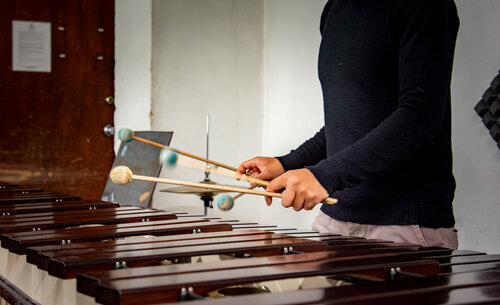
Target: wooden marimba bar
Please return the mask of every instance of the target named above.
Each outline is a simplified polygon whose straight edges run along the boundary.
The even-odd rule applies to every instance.
[[[494,304],[500,302],[500,256],[465,250],[453,251],[449,249],[398,243],[275,227],[229,220],[225,221],[199,216],[133,207],[123,207],[113,203],[92,200],[0,183],[0,228],[2,248],[0,252],[0,295],[11,304],[155,304],[187,301],[191,304],[460,304]]]

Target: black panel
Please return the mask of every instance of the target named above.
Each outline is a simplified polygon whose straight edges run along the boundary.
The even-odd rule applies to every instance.
[[[122,142],[113,164],[113,168],[119,165],[124,165],[130,168],[134,174],[147,176],[158,177],[160,173],[161,167],[159,160],[159,156],[161,148],[140,142],[135,141],[129,142]],[[109,177],[103,194],[102,199],[108,201],[117,202],[123,205],[130,205],[144,207],[149,207],[152,195],[155,187],[155,183],[135,180],[124,186],[114,184]],[[171,140],[173,132],[139,131],[134,133],[136,136],[168,146]]]

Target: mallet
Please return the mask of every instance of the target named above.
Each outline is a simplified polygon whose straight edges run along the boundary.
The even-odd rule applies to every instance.
[[[161,150],[159,158],[160,163],[164,164],[170,167],[178,165],[216,174],[225,176],[233,178],[240,180],[241,179],[258,185],[267,186],[270,182],[260,179],[254,178],[250,176],[241,174],[216,166],[209,165],[205,163],[201,163],[197,161],[181,156],[179,156],[177,152],[169,149],[164,149]]]
[[[159,183],[179,185],[199,188],[220,190],[224,191],[251,194],[263,196],[268,196],[273,197],[282,198],[282,194],[278,193],[271,192],[265,191],[260,191],[248,189],[227,186],[217,185],[213,185],[183,181],[168,179],[145,176],[138,175],[134,175],[128,167],[124,166],[117,166],[111,170],[110,175],[111,180],[115,183],[120,185],[124,185],[129,183],[134,180],[146,181]],[[328,198],[323,201],[323,203],[328,204],[335,204],[339,200],[332,198]]]
[[[172,150],[163,147],[159,156],[159,162],[169,167],[179,165],[207,172],[225,176],[237,179],[242,179],[255,184],[248,189],[252,189],[258,185],[267,186],[269,182],[246,175],[242,175],[224,168],[221,168],[215,165],[211,165],[206,163],[201,163],[195,160],[183,156]],[[232,197],[226,195],[220,198],[218,204],[219,208],[223,210],[230,210],[233,206],[234,200],[244,195],[244,193],[240,193]],[[221,205],[220,201],[226,202]]]
[[[147,144],[162,148],[165,148],[186,156],[191,158],[215,165],[229,170],[236,171],[237,169],[231,166],[214,161],[195,155],[174,148],[152,141],[136,136],[133,130],[124,128],[119,130],[118,134],[119,140],[126,142],[130,142],[133,140],[139,141]]]
[[[118,136],[121,141],[126,142],[130,142],[134,140],[141,142],[167,150],[195,159],[220,167],[236,172],[237,169],[231,166],[211,160],[195,155],[176,149],[160,143],[149,140],[136,136],[133,130],[125,128],[118,130]],[[243,195],[243,193],[241,193],[236,195],[236,196],[232,198],[233,200]],[[259,180],[263,183],[268,183],[267,181]],[[161,156],[159,161],[163,163]],[[258,184],[261,185],[267,186],[267,184]],[[167,164],[172,161],[164,162],[168,165]],[[250,187],[252,190],[255,186]]]
[[[257,185],[267,186],[269,183],[268,181],[251,177],[247,175],[243,175],[221,168],[199,163],[199,162],[186,158],[180,156],[175,152],[167,149],[163,149],[160,153],[160,162],[168,166],[181,165],[187,167],[221,175],[237,179],[242,179]],[[328,204],[337,202],[337,200],[332,198],[328,198],[323,202]],[[236,196],[230,199],[220,199],[227,203],[224,205],[227,205],[230,201],[234,201],[237,197]],[[240,192],[239,196],[245,192]],[[220,205],[220,202],[217,204]]]
[[[222,195],[224,196],[220,196],[217,201],[217,206],[220,210],[227,211],[231,210],[233,208],[234,204],[234,198],[228,195]]]

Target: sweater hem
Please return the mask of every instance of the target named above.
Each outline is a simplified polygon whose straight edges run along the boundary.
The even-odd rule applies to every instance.
[[[362,224],[383,225],[418,225],[433,228],[447,228],[455,226],[455,221],[451,202],[447,199],[431,201],[416,200],[412,200],[397,202],[381,202],[373,201],[369,202],[360,200],[361,203],[354,204],[339,198],[339,203],[335,205],[322,205],[321,210],[327,215],[337,220]]]

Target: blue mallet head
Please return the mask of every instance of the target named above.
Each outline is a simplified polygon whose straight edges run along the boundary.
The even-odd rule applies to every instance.
[[[228,211],[232,209],[234,205],[234,201],[232,197],[228,195],[224,195],[218,198],[217,205],[219,209],[224,211]]]
[[[175,166],[177,162],[178,156],[177,152],[173,151],[169,149],[163,148],[160,153],[159,158],[160,163],[164,164],[167,166],[171,167]]]
[[[134,135],[134,131],[130,129],[125,128],[118,130],[118,137],[121,141],[126,142],[131,142],[133,139]]]

